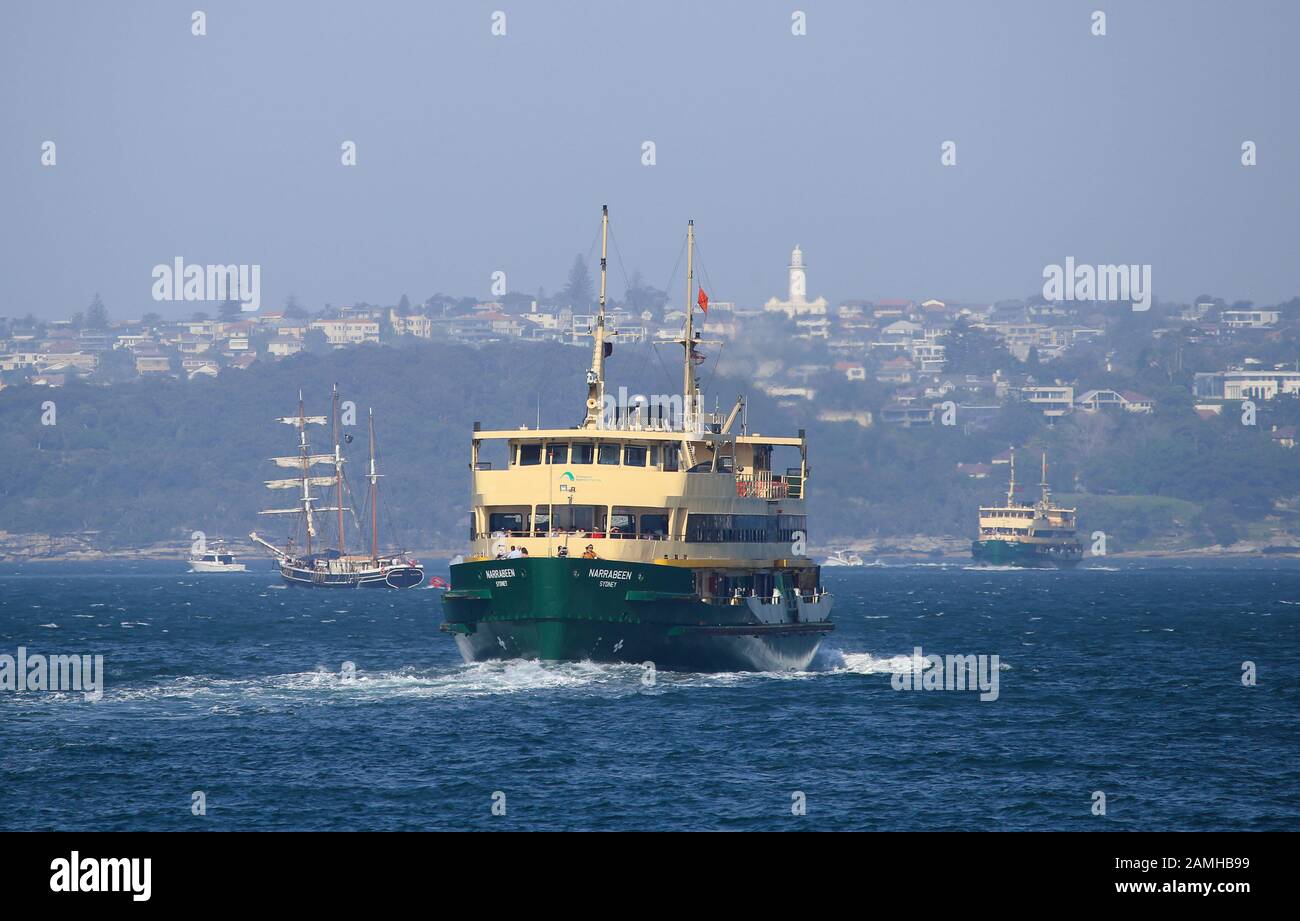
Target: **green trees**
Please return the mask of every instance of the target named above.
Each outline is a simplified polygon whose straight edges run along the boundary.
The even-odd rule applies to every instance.
[[[945,371],[952,373],[965,373],[988,374],[998,370],[1006,370],[1019,363],[1005,348],[1000,337],[993,331],[971,326],[964,318],[959,318],[940,341],[945,347]]]
[[[386,506],[393,511],[400,541],[411,546],[453,546],[461,539],[468,496],[467,441],[474,421],[502,430],[535,421],[540,404],[542,426],[569,426],[580,421],[588,352],[553,343],[497,342],[478,348],[406,338],[400,349],[376,345],[333,350],[319,330],[311,331],[306,353],[221,374],[216,380],[132,379],[131,356],[123,350],[101,352],[101,373],[91,384],[74,381],[57,392],[58,426],[43,426],[33,409],[46,395],[20,383],[0,391],[0,527],[14,533],[96,529],[107,547],[183,538],[192,529],[235,536],[261,524],[262,481],[276,475],[265,458],[291,452],[291,429],[272,420],[293,410],[300,388],[311,412],[323,412],[335,381],[360,410],[375,406]],[[1079,503],[1082,528],[1104,530],[1126,549],[1178,539],[1222,544],[1250,534],[1300,491],[1300,451],[1275,444],[1270,427],[1300,422],[1300,400],[1270,400],[1258,426],[1243,426],[1233,413],[1206,421],[1162,394],[1156,414],[1076,413],[1049,424],[1031,405],[1011,402],[982,429],[959,425],[911,428],[818,421],[821,408],[858,409],[882,397],[876,384],[844,381],[837,372],[817,381],[818,401],[785,408],[753,387],[751,358],[737,349],[708,380],[709,405],[747,392],[750,429],[781,435],[807,428],[811,453],[810,509],[812,539],[923,534],[973,535],[978,507],[1006,493],[1006,467],[978,481],[957,473],[957,463],[987,462],[1013,444],[1020,450],[1022,482],[1037,484],[1037,452],[1048,450],[1053,491]],[[610,369],[610,382],[644,394],[673,392],[679,368],[654,356],[649,345],[620,347]]]
[[[566,285],[558,295],[558,299],[576,311],[584,312],[592,309],[595,299],[595,293],[591,277],[583,258],[579,255],[575,259],[569,273]]]
[[[97,292],[84,313],[84,328],[92,330],[102,330],[107,329],[109,322],[108,312],[99,294]]]

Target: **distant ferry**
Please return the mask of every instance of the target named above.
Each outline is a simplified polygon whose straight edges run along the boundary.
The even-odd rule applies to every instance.
[[[1076,536],[1076,509],[1059,507],[1052,504],[1047,478],[1047,458],[1044,452],[1042,462],[1041,498],[1035,505],[1021,502],[1015,497],[1015,449],[1011,453],[1010,484],[1005,505],[979,508],[979,538],[972,543],[973,558],[983,563],[1035,567],[1072,567],[1082,559],[1083,547]]]
[[[835,550],[821,564],[826,567],[847,566],[863,566],[864,562],[859,554],[846,550]]]
[[[351,512],[339,432],[339,394],[334,388],[332,418],[306,415],[301,392],[297,415],[278,419],[298,430],[298,454],[270,459],[276,466],[299,470],[295,477],[266,481],[266,487],[273,490],[295,489],[300,494],[294,507],[264,510],[259,514],[294,516],[304,536],[303,549],[298,551],[294,534],[283,548],[276,546],[252,531],[250,538],[276,556],[283,580],[295,584],[317,587],[366,587],[413,588],[424,582],[424,567],[401,551],[381,552],[378,545],[378,474],[376,467],[373,411],[369,417],[369,504],[371,529],[370,554],[348,554],[344,512]],[[308,436],[308,425],[332,425],[334,453],[312,454]],[[336,546],[322,546],[321,533],[327,519],[324,513],[336,513]],[[320,506],[323,497],[312,494],[318,486],[333,491],[333,506]],[[314,475],[313,467],[333,468],[331,473]]]
[[[701,342],[692,325],[696,302],[707,313],[708,295],[694,287],[694,226],[688,224],[686,250],[687,315],[682,339],[684,375],[682,396],[670,398],[668,418],[643,404],[609,412],[605,391],[605,361],[612,351],[605,315],[608,209],[602,213],[600,291],[584,421],[574,428],[481,431],[476,423],[471,442],[471,547],[464,561],[451,565],[451,589],[443,595],[444,630],[453,636],[465,661],[512,658],[653,664],[658,668],[699,671],[804,670],[833,626],[829,620],[833,599],[821,586],[819,566],[804,554],[808,470],[806,438],[750,434],[742,416],[743,399],[726,415],[703,412],[695,374]],[[483,459],[484,447],[495,444],[507,458],[504,470]],[[798,457],[797,466],[773,469],[774,451]]]
[[[237,562],[232,554],[226,551],[224,541],[216,540],[203,552],[192,555],[188,560],[192,573],[217,573],[240,572],[246,571],[246,565]]]

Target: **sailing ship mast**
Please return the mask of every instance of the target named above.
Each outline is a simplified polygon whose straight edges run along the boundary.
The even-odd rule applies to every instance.
[[[376,563],[378,559],[377,542],[378,538],[377,515],[377,503],[378,499],[377,482],[379,475],[376,469],[374,428],[373,423],[373,409],[371,408],[368,415],[369,443],[369,499],[371,514],[371,561]]]
[[[336,383],[333,388],[331,426],[334,445],[333,463],[335,471],[335,477],[337,516],[337,549],[340,557],[345,556],[344,503],[343,457],[341,451],[339,432],[339,393]]]
[[[300,389],[298,413],[296,420],[299,436],[299,456],[301,460],[301,498],[306,526],[306,552],[310,557],[312,550],[312,539],[315,535],[315,525],[312,510],[312,504],[314,500],[310,493],[310,448],[306,427],[308,423],[305,413],[305,406],[302,392]],[[282,481],[268,481],[267,488],[277,488],[274,484]]]
[[[330,487],[340,479],[335,476],[312,476],[310,470],[316,465],[334,465],[338,454],[312,454],[307,431],[308,424],[326,425],[328,421],[325,416],[306,416],[303,396],[300,390],[298,410],[295,416],[281,417],[276,421],[297,427],[298,433],[298,454],[271,458],[272,462],[283,468],[297,468],[298,475],[291,478],[264,481],[267,489],[299,489],[298,507],[261,510],[258,515],[295,515],[303,517],[305,524],[305,549],[307,557],[312,554],[313,540],[317,535],[316,513],[337,510],[329,507],[317,508],[314,503],[319,499],[310,492],[313,486]],[[291,555],[258,538],[255,531],[250,537],[271,549],[282,558]]]
[[[607,355],[606,336],[607,243],[608,235],[608,205],[602,205],[602,216],[599,305],[595,329],[593,335],[594,340],[592,365],[587,376],[589,392],[586,404],[587,414],[583,425],[584,429],[599,427],[604,404],[605,370],[604,366]]]

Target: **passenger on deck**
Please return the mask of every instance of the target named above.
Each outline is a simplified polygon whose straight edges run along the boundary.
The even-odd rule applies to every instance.
[[[596,559],[597,555],[592,544],[588,544],[585,551],[581,557],[585,559]]]
[[[521,557],[523,555],[519,549],[512,544],[509,551],[506,556],[507,559],[513,559]]]

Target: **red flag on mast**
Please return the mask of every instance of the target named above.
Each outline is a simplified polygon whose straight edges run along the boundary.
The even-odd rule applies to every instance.
[[[698,303],[703,312],[707,313],[709,301],[707,294],[701,286],[698,291]]]

